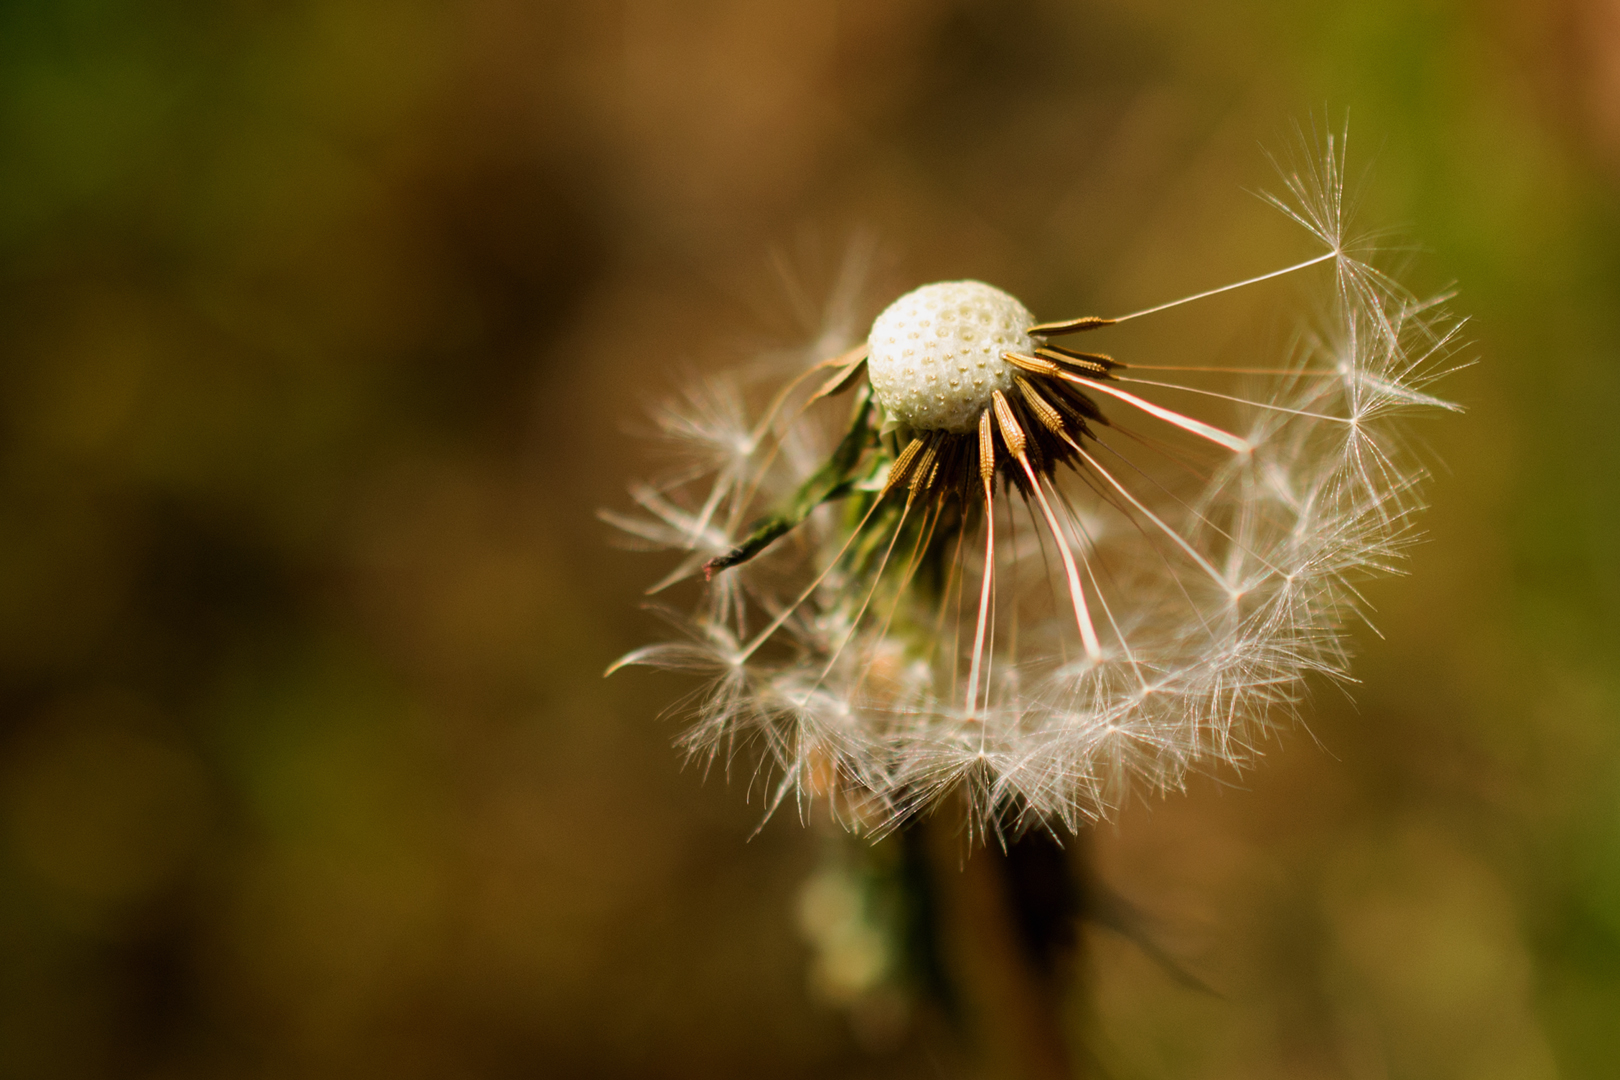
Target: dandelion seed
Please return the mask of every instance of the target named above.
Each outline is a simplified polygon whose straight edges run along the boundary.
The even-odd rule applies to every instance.
[[[1420,300],[1372,263],[1346,230],[1341,141],[1331,138],[1306,169],[1283,172],[1288,198],[1271,200],[1327,250],[1293,265],[1125,314],[1041,322],[1013,295],[976,280],[927,284],[893,301],[874,321],[865,343],[811,368],[752,425],[742,420],[737,398],[709,389],[662,416],[663,432],[692,444],[689,466],[661,484],[632,489],[641,515],[604,515],[637,542],[685,553],[669,582],[703,573],[708,600],[680,624],[686,641],[639,650],[620,661],[708,674],[684,745],[711,761],[753,745],[760,767],[775,774],[766,805],[825,798],[852,828],[881,832],[961,790],[978,830],[1060,823],[1072,829],[1110,813],[1134,784],[1170,790],[1192,769],[1250,762],[1267,730],[1293,715],[1308,676],[1345,677],[1344,625],[1362,609],[1357,580],[1395,567],[1412,533],[1421,476],[1403,442],[1397,419],[1414,410],[1452,408],[1425,391],[1454,347],[1458,325],[1439,300]],[[1284,276],[1321,282],[1326,296],[1291,354],[1221,367],[1184,357],[1123,357],[1074,347],[1117,325]],[[817,418],[836,413],[847,396],[842,429],[816,454]]]

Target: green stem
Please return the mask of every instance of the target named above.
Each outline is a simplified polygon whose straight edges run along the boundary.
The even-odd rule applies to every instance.
[[[948,982],[947,1007],[991,1075],[1030,1080],[1075,1080],[1080,1075],[1068,1032],[1066,1002],[1079,967],[1081,884],[1074,870],[1074,853],[1043,832],[1032,832],[1002,847],[993,842],[969,853],[965,838],[941,814],[917,827],[930,870],[931,921],[939,968]]]

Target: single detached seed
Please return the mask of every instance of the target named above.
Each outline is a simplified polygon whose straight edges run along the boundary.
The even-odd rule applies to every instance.
[[[994,392],[1011,389],[1016,369],[1000,358],[1005,351],[1029,354],[1035,347],[1027,331],[1037,320],[1017,299],[1003,291],[975,280],[927,284],[897,299],[875,319],[869,337],[868,372],[875,396],[890,416],[918,430],[964,433],[976,430],[980,414],[990,405]]]

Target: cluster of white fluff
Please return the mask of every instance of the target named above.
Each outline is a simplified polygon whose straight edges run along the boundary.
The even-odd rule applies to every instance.
[[[975,825],[992,830],[1041,823],[1077,828],[1115,808],[1134,783],[1161,790],[1178,786],[1190,769],[1251,761],[1266,730],[1295,715],[1307,676],[1345,677],[1344,624],[1358,612],[1357,580],[1394,567],[1411,538],[1420,472],[1399,431],[1403,413],[1451,406],[1423,392],[1451,350],[1457,326],[1438,301],[1418,301],[1345,238],[1340,150],[1333,139],[1307,169],[1284,173],[1289,198],[1274,203],[1308,229],[1331,256],[1299,276],[1317,275],[1323,294],[1287,356],[1245,358],[1245,372],[1174,388],[1169,377],[1121,383],[1143,399],[1219,424],[1253,448],[1237,453],[1166,426],[1122,401],[1098,396],[1112,426],[1097,427],[1094,469],[1057,471],[1054,484],[1102,641],[1100,658],[1078,648],[1074,613],[1042,519],[1009,487],[997,498],[995,585],[982,708],[962,704],[985,548],[982,517],[950,543],[944,581],[924,582],[909,544],[871,522],[851,540],[861,519],[847,500],[826,503],[758,558],[714,575],[694,613],[669,613],[681,639],[643,647],[619,661],[700,674],[683,745],[708,761],[742,755],[772,779],[766,804],[825,797],[851,827],[879,832],[959,791]],[[684,556],[658,589],[690,576],[737,544],[757,516],[797,492],[844,432],[851,394],[810,403],[823,374],[776,394],[760,416],[748,415],[739,383],[711,377],[658,416],[663,433],[682,450],[669,475],[631,489],[640,512],[604,515],[633,539]],[[868,503],[892,457],[875,452],[860,477]]]

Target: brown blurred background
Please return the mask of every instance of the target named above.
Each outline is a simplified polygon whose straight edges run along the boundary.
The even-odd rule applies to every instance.
[[[822,841],[786,813],[749,842],[760,808],[741,784],[683,773],[660,709],[686,688],[677,679],[601,669],[660,631],[637,601],[665,563],[613,549],[593,513],[651,467],[645,408],[695,372],[810,339],[845,252],[876,238],[856,325],[904,288],[936,278],[984,277],[1052,316],[1154,301],[1277,266],[1306,249],[1252,197],[1294,120],[1350,121],[1353,171],[1372,163],[1365,218],[1421,242],[1416,284],[1460,283],[1478,363],[1443,386],[1469,413],[1419,426],[1445,470],[1409,577],[1373,587],[1380,636],[1362,632],[1354,700],[1319,686],[1310,721],[1252,774],[1197,780],[1187,795],[1132,807],[1093,843],[1098,873],[1145,912],[1159,941],[1221,996],[1189,991],[1117,935],[1091,933],[1085,1040],[1111,1077],[1602,1077],[1620,1075],[1620,12],[1615,0],[1365,0],[1354,4],[861,0],[310,0],[11,0],[0,18],[0,1077],[939,1076],[917,1040],[874,1053],[810,992],[792,904]]]

